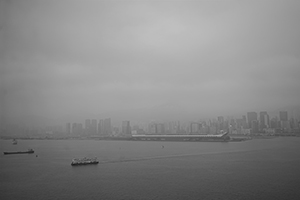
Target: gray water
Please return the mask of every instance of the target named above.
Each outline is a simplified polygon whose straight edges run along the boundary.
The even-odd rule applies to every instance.
[[[239,199],[298,199],[300,195],[300,138],[283,138],[252,140],[243,142],[219,143],[191,142],[104,141],[88,140],[18,140],[18,145],[12,145],[11,140],[0,140],[0,199],[133,199]],[[97,157],[100,162],[98,165],[80,166],[73,167],[70,165],[72,158]],[[33,147],[35,154],[13,155],[3,155],[2,151],[21,151]]]

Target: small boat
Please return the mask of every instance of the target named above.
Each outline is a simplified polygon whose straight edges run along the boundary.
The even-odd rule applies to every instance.
[[[13,139],[12,144],[15,145],[17,144],[17,140],[15,139]]]
[[[100,162],[96,160],[98,159],[96,158],[87,158],[85,157],[81,159],[73,159],[71,163],[72,166],[84,165],[97,164]]]
[[[3,151],[4,155],[15,154],[30,154],[34,153],[34,150],[32,149],[28,149],[27,151],[23,151],[13,152],[4,152]]]

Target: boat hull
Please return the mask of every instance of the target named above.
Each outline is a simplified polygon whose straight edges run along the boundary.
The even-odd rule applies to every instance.
[[[75,163],[71,163],[72,166],[76,166],[85,165],[94,165],[99,163],[99,161],[95,161],[97,162],[89,162]]]
[[[35,152],[33,151],[26,151],[22,152],[4,152],[3,151],[4,155],[17,154],[31,154]]]

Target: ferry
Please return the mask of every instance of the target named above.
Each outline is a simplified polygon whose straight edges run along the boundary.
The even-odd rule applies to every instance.
[[[94,158],[87,158],[85,157],[81,159],[76,159],[76,158],[72,160],[71,165],[74,166],[83,165],[98,164],[99,162],[96,157]]]

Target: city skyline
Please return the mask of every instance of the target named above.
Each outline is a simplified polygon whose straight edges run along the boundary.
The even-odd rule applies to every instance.
[[[2,134],[6,135],[12,132],[20,132],[17,135],[24,133],[28,136],[34,133],[34,135],[46,135],[51,136],[54,132],[56,137],[114,137],[123,136],[127,137],[138,134],[198,134],[218,134],[224,131],[236,134],[248,135],[251,134],[285,134],[290,133],[297,134],[300,129],[300,116],[299,118],[292,115],[287,111],[280,111],[275,115],[271,115],[266,111],[256,112],[252,111],[239,116],[215,116],[214,118],[204,119],[195,119],[186,121],[174,120],[155,120],[144,122],[133,122],[130,120],[123,120],[120,125],[110,118],[100,119],[86,119],[81,122],[67,122],[64,127],[60,125],[42,126],[25,126],[17,123],[9,125],[2,129]]]
[[[23,126],[32,127],[60,126],[64,124],[70,123],[70,127],[75,126],[80,124],[80,130],[88,130],[94,133],[99,133],[100,129],[107,134],[108,132],[112,132],[113,127],[117,127],[121,128],[121,125],[124,120],[128,120],[135,125],[139,124],[147,124],[153,122],[159,123],[179,121],[185,123],[207,121],[214,120],[219,121],[223,121],[234,119],[236,120],[244,118],[247,122],[247,125],[250,126],[249,117],[251,118],[250,121],[258,121],[261,125],[261,123],[265,123],[273,118],[280,120],[283,118],[287,118],[300,119],[300,108],[297,107],[292,109],[288,110],[277,109],[272,111],[265,110],[257,111],[259,110],[252,111],[248,111],[244,113],[241,112],[237,114],[225,115],[221,115],[223,114],[212,116],[214,115],[203,117],[199,113],[198,117],[190,116],[186,118],[178,118],[174,117],[170,118],[154,118],[159,115],[154,113],[154,117],[146,119],[142,118],[142,117],[138,119],[127,116],[123,117],[112,117],[112,115],[98,115],[99,117],[96,115],[81,117],[76,119],[70,118],[59,121],[41,117],[41,116],[29,118],[27,121],[19,121],[17,120],[6,124],[6,126],[10,126],[14,124]],[[266,118],[261,121],[261,115],[267,115]],[[3,125],[1,129],[5,129],[5,125]],[[107,128],[111,126],[111,130]]]
[[[259,113],[251,111],[238,118],[230,117],[218,116],[212,119],[206,120],[196,120],[187,122],[173,121],[152,121],[142,125],[137,123],[131,126],[129,121],[122,121],[122,127],[110,125],[110,130],[114,130],[107,134],[98,130],[97,135],[96,132],[92,135],[88,130],[83,130],[81,136],[94,137],[127,137],[135,135],[174,135],[182,134],[186,135],[199,135],[206,134],[210,135],[221,134],[228,131],[231,134],[254,135],[262,134],[271,135],[275,135],[298,134],[300,127],[300,119],[288,115],[288,111],[279,111],[278,115],[270,117],[267,111],[260,111]],[[68,131],[69,124],[71,123],[67,123],[66,128]],[[71,136],[70,132],[68,132],[67,136]],[[99,125],[102,120],[99,120]],[[71,135],[75,136],[77,135],[73,134]]]

